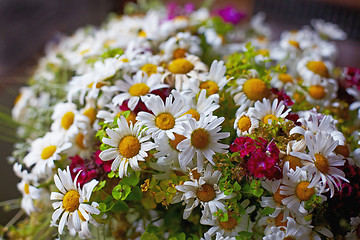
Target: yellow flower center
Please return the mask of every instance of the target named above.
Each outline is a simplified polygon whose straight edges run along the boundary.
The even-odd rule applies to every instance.
[[[298,42],[294,40],[289,40],[288,43],[294,47],[298,49],[300,49],[300,47],[299,42]]]
[[[137,155],[139,152],[141,148],[141,146],[139,140],[135,137],[130,135],[121,139],[120,143],[119,144],[119,151],[122,156],[126,158],[131,158]]]
[[[113,39],[109,39],[105,41],[104,46],[106,48],[107,48],[113,44],[117,42]]]
[[[300,92],[295,92],[293,96],[294,100],[298,103],[302,102],[302,100],[303,102],[305,98],[304,95],[299,93]]]
[[[132,85],[129,90],[130,95],[135,96],[143,96],[147,94],[150,90],[150,88],[144,83],[139,83]]]
[[[146,37],[147,35],[145,31],[141,30],[138,32],[138,36],[141,37]]]
[[[186,138],[185,136],[175,133],[174,132],[175,138],[174,140],[169,139],[169,143],[171,147],[175,150],[180,151],[177,149],[177,145]]]
[[[329,166],[330,168],[328,160],[323,155],[316,153],[315,156],[315,166],[321,173],[326,174],[329,172]]]
[[[287,219],[286,221],[282,221],[284,216],[284,214],[285,213],[281,212],[279,214],[275,219],[275,225],[278,227],[282,227],[280,226],[287,227]]]
[[[288,236],[283,239],[284,240],[297,240],[292,236]]]
[[[281,82],[286,83],[293,83],[293,79],[291,75],[284,73],[280,73],[278,77]]]
[[[315,190],[314,187],[310,188],[307,187],[311,184],[310,183],[306,181],[301,181],[303,182],[298,183],[296,187],[295,193],[298,198],[303,201],[307,201],[315,194]]]
[[[79,217],[82,221],[86,221],[86,220],[79,210],[77,210],[78,212]]]
[[[340,154],[345,157],[346,157],[346,158],[350,156],[350,151],[348,146],[346,145],[339,145],[335,148],[334,152],[337,154]]]
[[[18,103],[22,96],[21,92],[20,94],[18,94],[14,101],[14,105],[16,105]]]
[[[189,72],[194,69],[194,65],[189,61],[184,58],[180,58],[173,60],[168,66],[168,70],[173,73],[176,74],[185,74]]]
[[[194,130],[191,135],[191,144],[196,148],[202,149],[207,147],[207,146],[209,142],[209,133],[204,129],[200,128],[195,130]]]
[[[246,81],[243,86],[243,90],[247,97],[249,99],[254,101],[261,100],[264,98],[266,98],[269,96],[270,92],[265,82],[260,79],[257,78],[253,78]]]
[[[148,75],[146,76],[151,76],[153,74],[157,73],[157,66],[153,64],[148,63],[148,64],[143,65],[141,68],[141,70],[145,72]]]
[[[280,194],[281,188],[280,190],[280,186],[279,186],[277,191],[276,192],[273,197],[276,202],[282,205],[283,205],[282,200],[287,197],[288,197],[288,196]]]
[[[86,50],[82,50],[80,53],[80,55],[83,55],[90,51],[90,49],[84,49]]]
[[[219,224],[220,228],[221,228],[226,231],[230,231],[234,229],[236,227],[237,223],[237,222],[236,218],[229,216],[227,221],[221,222],[220,220]]]
[[[129,125],[130,125],[130,123],[131,121],[134,125],[137,121],[136,118],[136,114],[135,113],[131,111],[126,119]]]
[[[126,58],[121,59],[122,62],[128,62],[130,61]]]
[[[64,114],[61,120],[61,126],[66,130],[68,130],[70,128],[74,121],[75,115],[73,112],[68,112]]]
[[[57,148],[56,146],[52,145],[49,146],[44,148],[41,154],[41,158],[44,160],[45,160],[51,157],[55,152]]]
[[[251,126],[251,122],[250,118],[246,116],[242,116],[239,120],[237,125],[239,129],[243,132],[244,132],[249,130]]]
[[[271,114],[266,115],[263,119],[263,122],[267,124],[269,123],[269,119],[271,123],[272,122],[275,120],[276,122],[278,119],[275,115]]]
[[[196,194],[199,200],[203,202],[208,202],[212,200],[216,197],[216,194],[214,189],[212,185],[208,184],[203,184],[199,189]]]
[[[286,161],[289,162],[289,168],[295,170],[296,170],[297,165],[299,167],[301,167],[302,166],[301,159],[297,157],[289,155],[285,155],[282,159],[285,164]]]
[[[101,82],[97,82],[95,86],[97,89],[98,89],[106,85],[106,84]],[[91,83],[87,85],[88,88],[92,88],[94,83],[94,82]]]
[[[96,110],[93,108],[91,107],[87,109],[82,113],[89,118],[91,126],[95,121],[96,119],[96,114],[97,114]]]
[[[78,146],[82,149],[83,149],[87,148],[84,146],[84,134],[80,133],[78,133],[75,138],[75,142],[77,146]]]
[[[26,183],[24,185],[24,190],[25,194],[29,194],[29,185],[30,184]]]
[[[200,115],[197,110],[190,108],[192,109],[190,109],[184,114],[182,115],[191,114],[192,116],[192,118],[196,119],[198,121],[200,119]]]
[[[325,64],[321,61],[309,61],[306,65],[308,69],[314,73],[326,78],[329,77],[329,73],[327,68]]]
[[[198,180],[200,179],[201,175],[197,170],[198,169],[194,169],[190,172],[190,176],[191,175],[193,179]]]
[[[166,130],[172,129],[175,125],[175,119],[171,114],[167,113],[160,113],[155,119],[155,124],[159,129]]]
[[[185,57],[187,50],[182,48],[180,48],[176,49],[173,53],[173,58],[176,59],[181,58],[185,58]]]
[[[80,205],[79,201],[80,195],[76,190],[69,190],[65,195],[63,199],[63,206],[66,211],[73,212],[78,209],[79,205]]]
[[[269,54],[269,50],[267,49],[259,49],[257,52],[258,55],[263,55],[264,56]]]
[[[314,86],[310,86],[308,90],[310,96],[315,99],[317,100],[321,100],[322,99],[326,96],[326,92],[324,87],[319,85],[312,85]]]
[[[200,89],[206,89],[207,95],[208,96],[209,96],[218,92],[219,90],[219,86],[213,81],[207,81],[200,84]]]

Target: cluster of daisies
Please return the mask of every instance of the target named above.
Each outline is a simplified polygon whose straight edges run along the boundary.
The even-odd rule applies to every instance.
[[[169,4],[166,9],[149,10],[145,13],[111,17],[102,28],[87,27],[79,30],[69,37],[60,37],[49,45],[28,86],[21,89],[12,112],[13,118],[20,124],[17,133],[20,139],[11,158],[16,175],[22,179],[18,186],[22,194],[21,207],[31,219],[42,219],[53,227],[48,233],[61,239],[69,237],[91,238],[96,234],[117,239],[227,239],[320,239],[345,235],[349,239],[360,238],[359,194],[360,158],[359,108],[360,70],[349,68],[342,71],[334,66],[336,47],[330,40],[343,40],[347,35],[335,25],[318,20],[312,22],[314,29],[306,27],[298,31],[285,32],[277,42],[270,42],[271,29],[264,23],[264,14],[255,15],[246,26],[238,24],[246,15],[228,7],[211,12],[203,7],[196,11],[191,3],[183,6]],[[8,236],[14,239],[43,233],[37,220],[24,223],[17,228],[10,229]],[[345,87],[347,96],[340,98],[337,92]],[[336,212],[343,213],[337,219],[329,220]],[[340,201],[348,201],[349,205],[335,205]],[[340,226],[339,218],[344,218],[347,223]],[[26,232],[20,229],[27,224]],[[354,209],[346,211],[352,205]]]

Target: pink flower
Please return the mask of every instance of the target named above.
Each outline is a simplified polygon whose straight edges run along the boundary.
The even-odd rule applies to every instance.
[[[239,11],[235,8],[231,6],[227,6],[227,7],[222,8],[215,11],[214,13],[219,16],[225,21],[223,22],[231,23],[234,25],[235,25],[240,22],[240,21],[246,17],[246,14],[243,12]]]

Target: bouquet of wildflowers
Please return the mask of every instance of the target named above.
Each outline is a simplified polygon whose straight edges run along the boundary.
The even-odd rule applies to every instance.
[[[335,25],[318,20],[297,31],[284,32],[279,41],[270,41],[271,30],[264,22],[264,14],[256,14],[247,24],[242,20],[246,15],[230,7],[210,11],[206,8],[195,9],[190,3],[184,6],[169,4],[166,8],[129,5],[126,10],[138,13],[111,17],[103,26],[82,28],[69,37],[61,36],[49,45],[27,87],[21,89],[12,112],[13,118],[19,125],[17,133],[19,140],[10,159],[16,174],[21,180],[17,187],[22,194],[21,209],[28,217],[13,226],[1,228],[4,235],[12,239],[73,239],[78,238],[155,240],[160,239],[182,240],[289,239],[331,239],[341,236],[351,239],[360,239],[360,167],[359,129],[360,103],[360,70],[355,68],[342,69],[334,66],[337,50],[333,40],[345,40],[346,34]]]

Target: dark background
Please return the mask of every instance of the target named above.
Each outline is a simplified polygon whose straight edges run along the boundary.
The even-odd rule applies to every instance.
[[[42,52],[46,42],[59,32],[71,34],[76,28],[90,24],[99,25],[106,17],[109,12],[121,12],[125,1],[115,0],[0,0],[0,105],[5,106],[10,109],[21,85],[25,84]],[[275,40],[279,38],[280,31],[295,29],[309,23],[312,18],[321,18],[336,23],[346,31],[350,37],[347,41],[338,42],[339,54],[337,65],[360,67],[360,1],[356,0],[313,0],[233,0],[215,1],[215,6],[223,6],[230,4],[248,12],[250,16],[254,12],[264,11],[267,15],[267,21],[273,30]],[[11,154],[12,143],[0,141],[0,202],[19,197],[16,185],[20,180],[14,175],[12,168],[7,162],[6,158]],[[5,225],[17,211],[5,212],[0,208],[0,224]],[[177,0],[183,3],[192,1]]]

